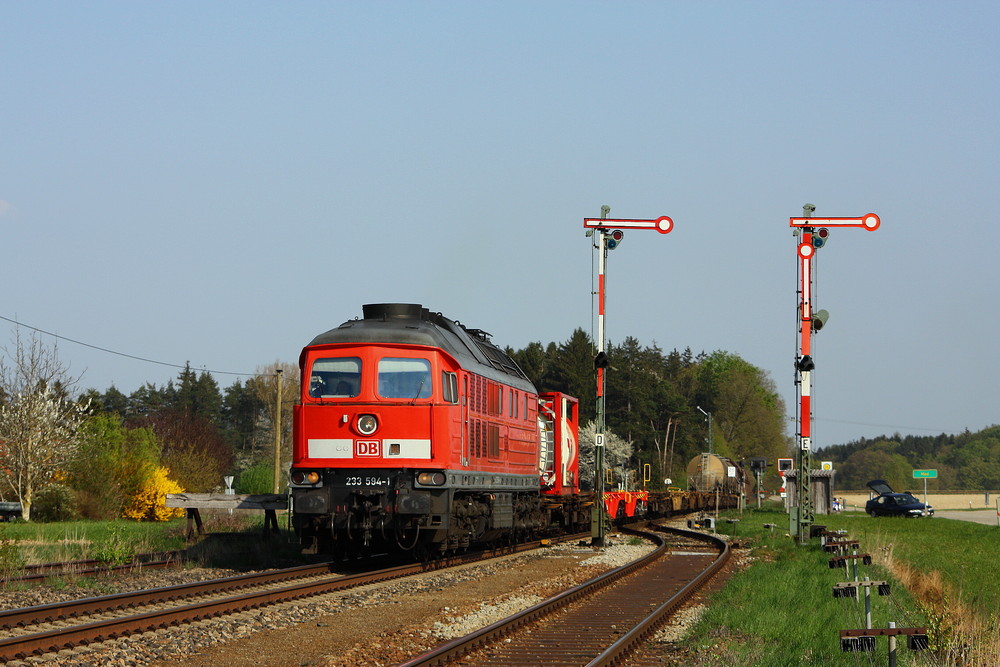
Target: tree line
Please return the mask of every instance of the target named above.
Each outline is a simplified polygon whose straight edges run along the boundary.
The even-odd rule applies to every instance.
[[[968,430],[956,435],[919,436],[883,435],[873,438],[864,438],[841,445],[829,446],[821,450],[820,457],[834,462],[837,488],[846,489],[865,489],[868,481],[884,478],[894,490],[908,490],[922,487],[923,482],[912,477],[913,470],[937,469],[937,478],[930,481],[934,488],[952,490],[1000,490],[1000,426],[993,425],[975,433]]]

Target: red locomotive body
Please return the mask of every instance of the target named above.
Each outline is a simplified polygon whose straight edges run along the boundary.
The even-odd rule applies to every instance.
[[[546,527],[562,505],[545,502],[545,496],[577,493],[577,400],[557,394],[540,395],[518,366],[480,330],[470,329],[416,304],[375,304],[364,306],[364,317],[317,336],[301,353],[302,394],[295,412],[291,488],[295,527],[307,550],[332,551],[336,546],[381,549],[445,550],[508,539]]]

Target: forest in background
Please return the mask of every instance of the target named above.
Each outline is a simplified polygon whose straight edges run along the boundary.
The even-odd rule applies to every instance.
[[[816,457],[834,462],[837,489],[865,490],[867,481],[884,478],[895,490],[913,489],[923,484],[911,476],[914,470],[937,470],[938,477],[929,481],[933,488],[944,490],[1000,490],[1000,426],[994,425],[974,433],[968,430],[958,435],[916,436],[884,435],[873,438],[863,438],[846,444],[829,446],[821,450]]]

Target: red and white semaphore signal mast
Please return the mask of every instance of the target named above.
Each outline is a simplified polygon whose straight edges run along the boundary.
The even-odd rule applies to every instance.
[[[830,227],[859,227],[872,232],[880,226],[880,219],[876,214],[870,213],[860,217],[812,218],[815,205],[807,204],[803,207],[803,218],[790,217],[790,225],[798,239],[797,251],[799,290],[799,341],[795,365],[798,402],[797,422],[796,481],[796,506],[790,507],[790,533],[798,538],[800,544],[807,544],[814,514],[810,492],[812,463],[811,394],[811,373],[815,368],[811,347],[811,338],[813,331],[819,331],[825,324],[829,314],[824,310],[814,310],[812,300],[812,274],[816,250],[826,245]]]
[[[600,500],[604,484],[605,374],[608,364],[605,347],[605,270],[607,251],[616,248],[624,238],[624,230],[655,230],[662,234],[668,234],[673,228],[674,224],[671,218],[664,216],[654,219],[609,219],[610,206],[602,206],[602,218],[584,218],[587,237],[597,236],[595,247],[598,251],[598,330],[597,337],[598,349],[595,359],[597,405],[596,411],[595,458],[595,480],[594,491],[598,501],[594,503],[591,526],[592,546],[604,546],[606,528],[603,513],[605,504]]]

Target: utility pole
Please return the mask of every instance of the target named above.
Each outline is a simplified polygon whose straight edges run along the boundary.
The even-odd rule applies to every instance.
[[[711,412],[707,412],[699,406],[695,406],[697,410],[707,417],[708,431],[706,439],[709,454],[713,454],[713,442],[712,419]]]
[[[601,218],[584,218],[587,237],[597,236],[598,264],[598,349],[595,357],[596,389],[597,400],[596,409],[594,502],[591,524],[591,546],[605,546],[606,516],[603,497],[604,487],[604,440],[606,427],[605,420],[605,372],[609,365],[605,347],[605,297],[607,252],[616,248],[624,238],[624,229],[653,229],[665,235],[673,229],[673,222],[669,217],[663,216],[654,220],[622,219],[607,219],[611,208],[606,205],[601,208]]]
[[[829,227],[861,227],[873,232],[880,224],[880,218],[873,212],[858,218],[811,218],[816,206],[807,203],[803,208],[803,218],[790,218],[790,226],[794,228],[793,235],[797,237],[798,283],[798,349],[795,362],[798,406],[797,421],[798,433],[796,455],[796,505],[790,508],[790,534],[798,539],[799,544],[807,544],[814,515],[811,493],[812,447],[811,410],[811,373],[815,368],[811,346],[812,333],[824,327],[829,316],[826,310],[813,310],[813,267],[816,250],[825,246],[829,237]]]
[[[278,368],[276,372],[277,379],[276,406],[274,424],[274,468],[273,493],[278,494],[280,490],[281,436],[282,391],[283,369]]]

